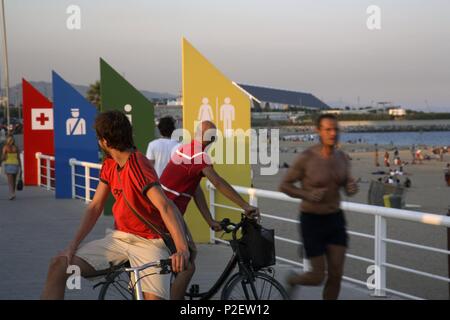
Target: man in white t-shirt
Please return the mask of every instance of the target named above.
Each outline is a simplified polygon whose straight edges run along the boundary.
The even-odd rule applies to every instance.
[[[158,175],[159,178],[170,159],[173,152],[175,152],[179,144],[177,141],[171,139],[172,134],[175,129],[175,120],[172,116],[168,116],[160,119],[158,126],[161,136],[161,138],[154,140],[150,142],[147,149],[146,156],[149,159]]]

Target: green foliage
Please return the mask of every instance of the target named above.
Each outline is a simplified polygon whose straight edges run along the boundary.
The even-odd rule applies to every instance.
[[[91,102],[92,104],[96,106],[99,111],[100,111],[101,103],[101,96],[100,81],[96,81],[95,83],[90,85],[86,95],[87,100]]]

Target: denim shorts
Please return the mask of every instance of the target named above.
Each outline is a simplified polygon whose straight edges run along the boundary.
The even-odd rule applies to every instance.
[[[19,170],[19,166],[17,165],[10,164],[6,164],[4,165],[5,171],[5,173],[8,174],[17,174]]]

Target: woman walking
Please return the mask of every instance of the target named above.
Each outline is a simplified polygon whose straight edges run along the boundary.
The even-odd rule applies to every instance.
[[[8,183],[10,194],[9,200],[15,200],[15,195],[17,176],[21,171],[21,166],[19,152],[19,148],[16,146],[15,141],[13,136],[8,136],[2,151],[2,159],[4,162],[4,169],[7,176]]]

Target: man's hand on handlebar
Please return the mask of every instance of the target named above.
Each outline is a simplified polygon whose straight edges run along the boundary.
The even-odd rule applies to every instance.
[[[244,209],[244,213],[248,218],[253,219],[259,219],[260,215],[259,209],[256,207],[249,205],[247,205],[247,206],[242,209]]]
[[[172,255],[171,254],[172,266],[172,270],[173,272],[178,273],[185,270],[186,269],[189,262],[190,254],[189,250],[185,251],[178,251]]]
[[[209,223],[211,229],[217,232],[217,231],[221,231],[223,229],[220,222],[213,220]]]

